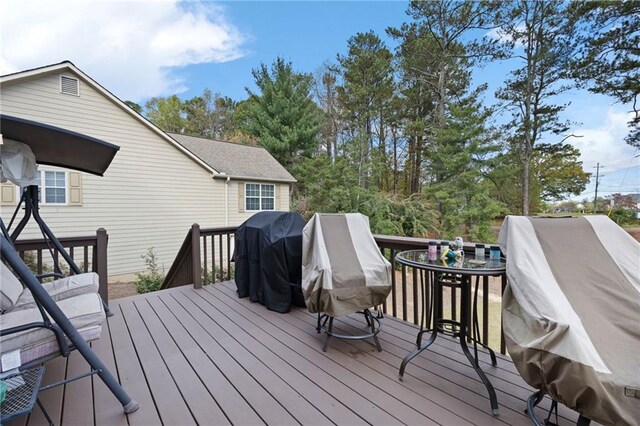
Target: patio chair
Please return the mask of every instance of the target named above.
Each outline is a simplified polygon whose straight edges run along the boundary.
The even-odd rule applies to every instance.
[[[503,296],[503,326],[506,345],[517,369],[526,382],[538,391],[529,398],[527,411],[535,425],[540,425],[533,408],[548,394],[552,399],[552,411],[560,402],[580,413],[579,424],[588,424],[591,420],[610,425],[638,425],[640,418],[640,244],[608,218],[603,216],[568,218],[537,218],[509,216],[504,220],[499,238],[501,247],[506,256],[507,286]]]
[[[346,339],[362,339],[373,338],[378,351],[382,351],[377,335],[382,327],[380,311],[376,317],[371,313],[370,308],[378,306],[385,301],[391,289],[391,264],[384,258],[370,231],[368,218],[360,214],[321,214],[317,213],[303,229],[302,285],[305,302],[309,311],[318,314],[318,322],[317,331],[327,333],[322,351],[326,351],[330,337]],[[333,330],[334,317],[360,312],[364,315],[369,330],[361,335],[336,334]]]

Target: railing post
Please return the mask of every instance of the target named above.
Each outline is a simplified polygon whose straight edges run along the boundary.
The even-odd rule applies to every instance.
[[[108,236],[107,231],[103,228],[99,228],[96,232],[96,243],[94,255],[94,262],[95,260],[94,269],[99,277],[99,293],[103,301],[108,305],[108,283],[107,254]]]
[[[201,258],[200,247],[200,228],[198,224],[193,224],[191,229],[192,259],[192,264],[193,284],[196,289],[202,288]]]

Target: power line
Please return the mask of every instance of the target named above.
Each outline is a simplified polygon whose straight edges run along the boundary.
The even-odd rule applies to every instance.
[[[620,188],[621,188],[627,176],[628,172],[631,167],[629,166],[625,171],[625,173],[622,180],[621,179]],[[634,154],[631,158],[629,165],[633,162],[633,161],[636,156],[638,149],[637,147],[634,152]]]

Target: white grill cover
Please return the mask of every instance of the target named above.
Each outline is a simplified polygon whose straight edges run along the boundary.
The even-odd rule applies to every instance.
[[[391,265],[381,253],[370,231],[368,218],[360,214],[321,214],[317,213],[303,229],[302,286],[306,305],[311,313],[323,312],[333,317],[344,315],[382,304],[391,290]]]
[[[544,388],[552,397],[594,421],[614,425],[638,425],[640,421],[640,244],[608,218],[603,216],[571,218],[535,218],[510,216],[505,219],[499,238],[502,251],[506,254],[508,284],[503,297],[503,326],[506,345],[517,369],[528,384],[538,389]]]

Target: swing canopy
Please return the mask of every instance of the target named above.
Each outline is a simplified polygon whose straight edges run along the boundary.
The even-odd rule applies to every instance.
[[[103,176],[120,147],[99,139],[68,130],[21,118],[0,114],[0,132],[4,141],[10,140],[28,145],[33,153],[36,163],[46,165],[57,166]]]

